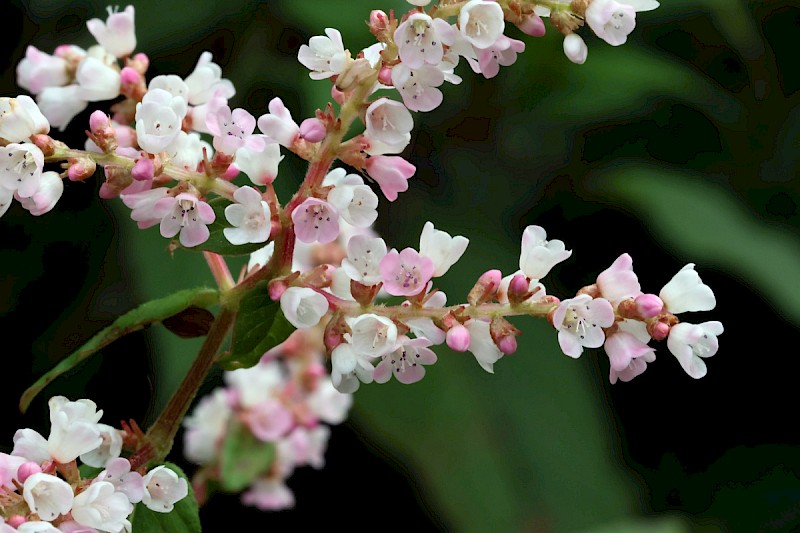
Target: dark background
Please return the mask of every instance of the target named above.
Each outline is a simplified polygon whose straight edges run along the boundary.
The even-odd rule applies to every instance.
[[[490,268],[515,271],[522,229],[537,223],[575,252],[544,281],[549,293],[568,298],[627,250],[645,291],[655,292],[689,261],[718,296],[717,310],[686,317],[689,322],[721,319],[726,329],[706,377],[697,382],[685,375],[664,344],[656,346],[658,360],[633,382],[609,385],[606,355],[589,350],[576,362],[559,353],[551,327],[531,320],[514,320],[523,331],[518,353],[497,363],[494,376],[486,375],[469,356],[438,350],[440,361],[418,385],[365,386],[358,392],[352,421],[333,432],[325,471],[299,470],[290,481],[298,502],[295,511],[267,514],[239,508],[236,496],[218,496],[201,512],[208,530],[227,520],[266,527],[341,522],[357,529],[385,523],[460,530],[595,531],[791,531],[800,526],[800,500],[795,341],[800,317],[800,189],[797,182],[800,74],[793,65],[800,14],[795,2],[668,1],[657,11],[638,15],[638,27],[625,46],[614,49],[583,31],[590,50],[587,65],[574,66],[564,58],[554,30],[541,40],[524,37],[528,50],[493,80],[478,78],[462,63],[463,85],[446,88],[443,107],[415,118],[417,124],[407,156],[419,171],[396,203],[382,202],[378,228],[393,247],[415,246],[424,221],[472,240],[466,255],[440,283],[452,302],[461,301],[479,274]],[[159,326],[119,341],[44,392],[24,418],[15,411],[16,400],[28,384],[118,315],[146,300],[179,288],[213,283],[199,257],[185,252],[170,258],[156,230],[138,232],[119,203],[97,200],[98,180],[69,184],[55,211],[36,219],[16,205],[0,220],[0,316],[8,364],[2,444],[9,450],[15,429],[30,426],[46,432],[46,399],[53,394],[92,398],[107,412],[104,421],[152,419],[184,373],[199,343],[179,341]],[[330,25],[340,29],[351,51],[372,43],[363,21],[376,3],[357,1],[247,3],[235,0],[221,4],[174,0],[136,3],[139,49],[151,55],[150,77],[163,73],[189,74],[202,50],[210,50],[238,91],[231,104],[261,115],[272,97],[280,96],[298,119],[327,102],[328,82],[311,82],[295,59],[298,46]],[[49,53],[60,43],[92,44],[84,20],[105,16],[102,3],[13,2],[6,8],[2,95],[16,95],[13,70],[29,42]],[[304,167],[289,154],[281,165],[278,182],[284,199],[300,180]],[[80,147],[88,110],[59,138]],[[205,390],[220,383],[216,374]]]

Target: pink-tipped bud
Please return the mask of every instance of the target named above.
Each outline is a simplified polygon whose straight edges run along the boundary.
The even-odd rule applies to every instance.
[[[648,324],[647,328],[648,332],[654,340],[660,341],[666,339],[669,335],[670,330],[670,326],[663,322],[655,322],[657,323]]]
[[[120,81],[121,85],[126,86],[138,85],[141,79],[142,75],[133,68],[129,67],[124,67],[120,73]]]
[[[468,294],[467,299],[470,304],[475,306],[490,300],[496,293],[500,285],[502,278],[502,274],[500,270],[494,269],[483,273]]]
[[[381,84],[388,86],[393,86],[392,77],[392,68],[384,67],[379,71],[378,80]]]
[[[502,353],[507,354],[514,353],[517,348],[516,336],[520,335],[522,332],[507,320],[503,318],[494,318],[490,324],[490,334],[495,344]]]
[[[131,171],[131,176],[138,181],[143,181],[153,179],[155,170],[152,160],[148,158],[142,158],[137,160]]]
[[[656,316],[662,312],[664,304],[660,297],[654,294],[642,294],[635,298],[635,302],[638,313],[643,318],[651,318]]]
[[[13,528],[17,528],[26,522],[26,518],[21,515],[13,515],[6,520],[6,524]]]
[[[72,181],[82,181],[94,175],[96,168],[95,162],[91,159],[78,159],[69,167],[67,172],[68,178]]]
[[[90,132],[90,139],[105,153],[113,152],[118,147],[117,135],[115,130],[111,123],[110,117],[100,110],[92,112],[89,120]]]
[[[43,472],[39,464],[30,460],[29,462],[23,463],[18,469],[17,474],[17,478],[20,483],[24,483],[31,475]]]
[[[149,58],[146,54],[142,53],[138,53],[133,56],[133,58],[128,62],[128,66],[134,69],[142,75],[144,75],[148,69],[150,63]]]
[[[270,298],[274,301],[279,301],[281,297],[288,287],[284,280],[274,280],[269,283],[268,287],[268,291]]]
[[[389,26],[389,19],[386,13],[381,10],[374,10],[370,12],[369,23],[370,32],[377,37],[388,30]]]
[[[463,352],[469,349],[471,340],[469,332],[467,328],[461,324],[457,324],[448,330],[446,334],[446,344],[453,350],[459,352]]]
[[[335,101],[339,104],[341,105],[344,103],[345,99],[345,94],[336,87],[336,85],[332,85],[331,90],[331,95],[334,100]]]
[[[327,132],[324,124],[318,118],[307,118],[300,124],[299,131],[300,137],[311,143],[317,143],[321,141],[325,138]]]
[[[514,353],[517,349],[517,341],[515,336],[507,336],[499,339],[496,345],[501,352],[506,355]]]
[[[109,128],[111,128],[110,118],[103,111],[97,110],[90,115],[89,122],[90,130],[94,135],[105,132]]]
[[[535,14],[532,14],[517,24],[517,27],[524,33],[533,37],[540,37],[545,35],[546,31],[545,25],[541,17]]]
[[[37,134],[30,137],[32,143],[36,145],[43,153],[47,157],[52,155],[55,151],[56,142],[52,138],[45,134]]]
[[[509,302],[513,304],[518,304],[523,302],[531,296],[530,285],[530,278],[528,278],[523,274],[516,274],[512,279],[509,284],[507,292]]]
[[[336,313],[326,326],[323,336],[323,341],[327,351],[331,352],[344,341],[344,334],[349,330],[343,316],[339,313]]]
[[[237,167],[233,165],[229,165],[225,172],[221,174],[221,178],[227,181],[231,181],[239,175],[241,171]]]

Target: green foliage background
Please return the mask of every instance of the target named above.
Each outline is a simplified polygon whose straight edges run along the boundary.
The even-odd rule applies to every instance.
[[[445,88],[445,103],[432,113],[414,115],[417,124],[407,156],[419,169],[408,190],[395,204],[382,203],[379,229],[393,247],[415,246],[424,221],[472,240],[466,255],[440,283],[451,302],[462,301],[477,277],[486,269],[516,270],[522,229],[536,222],[574,249],[574,257],[545,280],[549,292],[568,298],[625,250],[631,252],[645,290],[656,292],[684,263],[692,262],[718,295],[719,310],[698,320],[722,319],[726,326],[719,355],[709,361],[709,376],[698,383],[684,375],[664,346],[646,374],[629,384],[608,385],[606,356],[597,351],[574,361],[560,354],[553,331],[544,323],[516,320],[523,332],[518,353],[497,363],[495,376],[484,373],[470,356],[440,351],[440,361],[418,385],[365,386],[357,394],[352,427],[405,472],[433,526],[469,531],[589,531],[788,530],[798,522],[796,397],[790,393],[797,349],[790,343],[800,321],[800,227],[797,147],[800,76],[790,66],[800,12],[791,2],[746,2],[742,0],[666,0],[656,12],[639,14],[637,29],[626,46],[613,48],[584,32],[590,51],[586,65],[574,66],[563,57],[560,38],[550,26],[544,39],[523,38],[527,51],[492,81],[476,77],[462,61],[458,71],[466,82]],[[139,48],[151,57],[151,73],[189,74],[201,51],[210,49],[238,90],[232,104],[262,115],[271,97],[280,96],[296,118],[309,116],[329,99],[329,83],[311,81],[295,59],[298,46],[327,27],[339,28],[350,51],[372,44],[364,22],[371,8],[407,10],[400,0],[248,1],[147,0],[135,2]],[[45,217],[33,220],[14,210],[1,221],[15,235],[38,223],[63,242],[72,238],[65,223],[105,237],[81,250],[91,268],[88,284],[32,342],[31,374],[41,373],[119,313],[166,292],[213,283],[198,255],[180,251],[170,258],[156,230],[137,231],[120,204],[99,229],[77,212],[70,220]],[[11,2],[22,23],[14,28],[2,87],[12,95],[13,68],[29,42],[48,52],[61,42],[92,43],[83,22],[104,12],[102,2]],[[128,354],[125,365],[150,367],[153,376],[148,395],[131,392],[125,417],[153,418],[182,377],[200,343],[178,339],[159,326],[151,331],[147,353]],[[2,254],[9,271],[3,289],[14,298],[45,273],[28,248],[8,246]],[[282,163],[277,184],[284,199],[301,180],[304,167],[290,155]],[[54,385],[51,394],[82,390],[86,377]],[[353,487],[350,500],[357,505],[362,493],[382,488]],[[9,301],[2,316],[20,311]],[[108,364],[92,380],[105,380]]]

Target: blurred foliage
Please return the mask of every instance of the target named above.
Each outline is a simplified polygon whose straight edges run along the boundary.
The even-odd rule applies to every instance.
[[[567,298],[626,250],[632,254],[645,291],[656,292],[684,264],[691,261],[718,296],[719,308],[699,320],[720,319],[726,325],[719,354],[709,362],[709,375],[698,383],[684,375],[664,346],[650,370],[630,384],[607,384],[608,364],[602,352],[587,353],[577,362],[563,356],[547,324],[515,319],[523,333],[518,353],[497,363],[495,376],[484,373],[470,355],[439,350],[439,362],[418,385],[365,386],[356,394],[356,430],[377,452],[408,475],[415,495],[398,503],[389,498],[391,477],[381,486],[364,486],[358,460],[335,455],[341,434],[334,433],[328,461],[337,483],[350,489],[326,491],[314,504],[340,510],[357,502],[390,515],[422,508],[434,527],[471,531],[782,531],[797,527],[799,440],[794,430],[796,349],[788,341],[797,335],[800,265],[798,157],[800,71],[793,67],[800,9],[793,1],[667,0],[657,11],[639,14],[637,29],[624,47],[613,48],[588,35],[589,59],[579,67],[564,59],[559,36],[550,27],[544,39],[524,38],[528,50],[492,81],[474,76],[463,62],[458,70],[466,82],[445,88],[445,104],[431,113],[415,115],[416,127],[407,155],[418,169],[408,191],[394,204],[382,203],[378,229],[394,247],[416,246],[424,220],[472,240],[466,255],[439,284],[452,302],[460,301],[485,269],[516,270],[522,229],[536,222],[576,251],[545,280],[549,292]],[[311,81],[295,59],[298,46],[327,27],[338,27],[351,51],[372,44],[364,22],[371,8],[406,10],[406,2],[272,0],[268,2],[136,1],[139,48],[151,55],[151,73],[189,74],[201,50],[210,50],[239,91],[231,103],[261,115],[272,97],[280,96],[297,119],[308,116],[330,99],[328,83]],[[173,290],[214,283],[197,254],[179,250],[170,258],[156,230],[136,231],[123,207],[114,206],[119,225],[104,228],[103,239],[86,244],[86,257],[104,243],[111,249],[103,273],[126,280],[129,292],[115,308],[119,313]],[[103,2],[39,2],[13,3],[27,22],[14,29],[6,76],[29,42],[49,51],[62,42],[91,43],[83,22],[104,12]],[[200,343],[178,339],[157,325],[148,341],[156,379],[151,400],[151,418],[178,384]],[[94,334],[86,320],[68,323],[64,317],[95,314],[102,282],[76,296],[73,307],[50,319],[63,325],[40,331],[41,339],[63,339],[68,325],[79,327],[78,337]],[[46,270],[28,257],[37,251],[21,246],[3,251],[10,273],[6,293],[15,294]],[[295,157],[286,156],[276,183],[284,200],[300,181],[305,168]],[[323,507],[302,507],[322,473],[312,472],[298,489],[297,521]],[[59,214],[36,220],[67,241]],[[12,211],[1,221],[15,231],[34,222]],[[646,520],[645,515],[673,510],[683,514]],[[254,515],[246,520],[279,521],[280,515]],[[18,270],[14,265],[27,261],[33,266]],[[245,259],[231,261],[236,273]],[[111,235],[119,231],[119,250]]]

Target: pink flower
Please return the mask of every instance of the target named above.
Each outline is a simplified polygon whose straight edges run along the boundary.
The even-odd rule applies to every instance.
[[[395,350],[383,355],[382,359],[373,372],[373,378],[378,383],[386,383],[393,374],[398,381],[405,384],[411,384],[419,381],[425,376],[425,369],[423,365],[433,365],[437,360],[436,354],[427,347],[432,344],[430,340],[423,338],[410,339],[402,335],[398,340],[402,344]]]
[[[339,236],[339,214],[335,207],[325,201],[315,198],[308,198],[292,212],[292,218],[295,228],[297,239],[306,243],[318,242],[322,244],[334,241]]]
[[[264,442],[271,442],[276,441],[287,433],[294,423],[294,418],[291,412],[277,400],[267,400],[269,401],[259,403],[247,412],[244,417],[245,422],[255,436],[255,437]]]
[[[399,192],[405,192],[408,188],[407,180],[412,177],[416,169],[415,166],[409,163],[401,157],[397,156],[378,156],[369,157],[366,162],[366,169],[368,174],[377,182],[386,198],[390,201],[396,200]]]
[[[656,351],[632,334],[628,332],[620,330],[608,336],[605,341],[604,348],[609,357],[611,366],[613,370],[620,372],[628,368],[632,360],[650,353]]]
[[[425,289],[428,282],[432,278],[435,268],[433,262],[430,258],[422,256],[415,250],[411,248],[407,248],[400,252],[393,250],[382,259],[380,265],[380,271],[384,284],[384,288],[389,294],[397,296],[412,296],[418,294]]]
[[[489,48],[477,50],[477,60],[467,57],[467,60],[474,72],[483,74],[485,78],[489,79],[495,77],[499,72],[500,66],[509,66],[516,62],[517,54],[522,53],[525,49],[525,43],[521,41],[509,38],[502,34]]]
[[[238,108],[231,111],[230,107],[226,105],[206,115],[206,128],[214,135],[213,144],[215,150],[233,156],[239,148],[246,147],[255,151],[262,149],[265,143],[262,137],[252,135],[256,125],[256,119],[244,109]]]
[[[607,300],[601,298],[593,299],[588,295],[582,294],[574,298],[562,301],[553,316],[553,325],[558,331],[558,341],[563,352],[570,357],[577,358],[582,354],[584,347],[595,348],[602,346],[606,337],[602,328],[611,326],[615,320],[613,308]]]
[[[620,371],[615,370],[612,366],[610,370],[609,379],[611,384],[615,384],[618,379],[624,382],[628,382],[644,372],[647,368],[647,364],[655,361],[656,357],[653,352],[649,352],[639,357],[631,360],[630,364],[624,369]]]
[[[174,197],[168,197],[157,201],[154,206],[153,211],[154,216],[161,216],[160,232],[164,237],[169,238],[173,237],[180,232],[180,243],[186,247],[193,247],[206,241],[210,235],[207,226],[215,221],[215,214],[209,204],[188,193],[182,193]]]
[[[597,285],[602,296],[616,305],[621,301],[630,298],[634,298],[642,294],[638,279],[632,268],[632,259],[630,255],[626,253],[618,257],[611,266],[599,274],[597,278]]]

